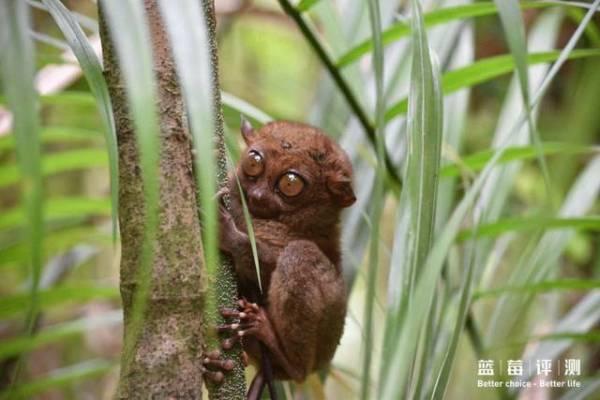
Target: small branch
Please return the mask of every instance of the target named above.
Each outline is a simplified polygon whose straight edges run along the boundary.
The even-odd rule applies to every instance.
[[[299,11],[293,7],[289,0],[278,0],[281,7],[294,21],[327,70],[351,109],[358,119],[364,130],[372,146],[375,148],[376,138],[375,128],[346,81],[337,67],[327,53],[314,33],[310,28]],[[385,166],[388,174],[394,183],[400,184],[401,180],[386,150],[384,157]]]
[[[220,189],[227,186],[228,175],[227,160],[224,133],[224,128],[218,70],[218,53],[216,37],[216,20],[213,0],[202,0],[211,56],[213,96],[212,100],[215,119],[215,142],[217,153],[217,182]],[[212,287],[208,294],[215,296],[216,309],[208,309],[205,322],[208,329],[214,329],[214,325],[224,323],[223,319],[218,310],[222,308],[235,308],[238,298],[237,280],[231,258],[223,254],[221,258],[221,262],[218,266],[214,282],[208,282]],[[246,395],[246,386],[241,344],[237,343],[232,349],[222,350],[224,358],[231,359],[235,361],[235,368],[226,374],[224,382],[219,385],[215,385],[208,381],[205,382],[209,393],[209,400],[243,400]],[[220,348],[218,338],[208,334],[207,343],[210,348]],[[224,199],[225,205],[229,209],[229,199],[227,195]]]

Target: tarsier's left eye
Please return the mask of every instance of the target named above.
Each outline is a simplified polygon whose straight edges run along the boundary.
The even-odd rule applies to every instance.
[[[303,179],[300,175],[290,171],[285,173],[278,181],[278,187],[281,193],[288,197],[293,197],[299,195],[302,191],[304,189],[305,183]]]
[[[243,160],[242,164],[242,168],[245,174],[251,177],[256,177],[262,174],[264,170],[264,161],[261,155],[256,151],[253,150],[249,152],[247,157]]]

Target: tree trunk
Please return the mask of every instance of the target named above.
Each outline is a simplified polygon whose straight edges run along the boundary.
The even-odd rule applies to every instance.
[[[163,27],[158,5],[152,0],[144,0],[152,40],[157,86],[161,147],[159,181],[160,188],[159,225],[155,242],[150,289],[141,332],[134,346],[131,361],[126,368],[121,368],[119,398],[173,398],[200,399],[202,384],[203,307],[204,271],[195,183],[192,168],[191,140],[184,117],[184,106],[174,64]],[[133,126],[128,113],[127,101],[116,53],[108,36],[108,30],[100,12],[100,19],[105,75],[111,96],[117,129],[119,160],[119,217],[122,251],[120,284],[126,330],[132,314],[132,305],[137,283],[145,220],[143,186],[140,174],[138,151]]]

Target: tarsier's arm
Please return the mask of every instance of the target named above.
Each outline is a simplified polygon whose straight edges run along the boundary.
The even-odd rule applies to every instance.
[[[253,258],[251,244],[248,234],[237,227],[233,218],[229,212],[223,207],[220,208],[220,249],[234,258],[236,267],[237,268],[244,266],[253,265]],[[278,254],[276,249],[259,240],[256,240],[257,252],[260,256],[261,262],[274,265],[276,263]]]

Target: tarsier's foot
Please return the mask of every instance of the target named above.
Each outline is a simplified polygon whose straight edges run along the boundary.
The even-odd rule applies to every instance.
[[[225,350],[230,348],[243,337],[250,335],[259,336],[268,322],[264,309],[255,304],[250,302],[245,299],[238,300],[238,309],[222,309],[221,314],[226,318],[233,318],[240,322],[222,324],[217,327],[219,332],[229,332],[234,333],[232,337],[224,340],[221,345]]]
[[[218,350],[214,350],[210,352],[203,355],[203,374],[205,378],[215,384],[221,384],[223,381],[226,373],[230,372],[235,366],[234,361],[229,359],[221,359],[221,352]]]

